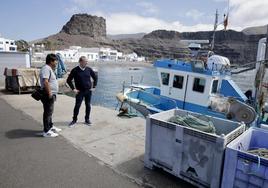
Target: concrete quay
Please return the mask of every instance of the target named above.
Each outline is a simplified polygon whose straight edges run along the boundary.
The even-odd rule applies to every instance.
[[[58,95],[55,105],[54,118],[54,125],[62,129],[61,136],[58,138],[53,138],[53,142],[57,142],[57,139],[63,140],[84,155],[90,160],[94,160],[100,168],[106,168],[112,171],[121,177],[129,183],[135,183],[130,186],[157,187],[173,187],[177,188],[184,187],[192,187],[191,185],[179,179],[160,170],[156,170],[152,171],[144,167],[143,162],[145,138],[145,119],[138,117],[127,119],[129,118],[121,118],[117,116],[117,111],[98,106],[92,106],[91,120],[93,124],[92,126],[86,126],[83,122],[85,109],[83,104],[81,107],[77,125],[73,128],[69,128],[68,125],[72,118],[72,112],[75,100],[71,97],[64,95]],[[37,135],[37,139],[42,141],[47,139],[40,137],[42,126],[42,106],[40,102],[33,100],[29,94],[18,95],[8,94],[1,94],[0,99],[16,111],[22,113],[23,116],[31,118],[36,124],[35,131],[31,132],[33,137]],[[10,118],[12,118],[12,114],[10,114]],[[118,187],[112,185],[110,187]],[[5,108],[0,109],[5,111]],[[80,174],[77,174],[78,179]]]

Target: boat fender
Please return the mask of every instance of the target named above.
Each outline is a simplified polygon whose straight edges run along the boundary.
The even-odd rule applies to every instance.
[[[117,94],[116,97],[120,102],[124,102],[126,99],[126,98],[123,93],[121,93],[121,92]]]

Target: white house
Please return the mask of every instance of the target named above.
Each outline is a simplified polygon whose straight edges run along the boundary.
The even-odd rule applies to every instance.
[[[16,52],[17,50],[17,45],[16,45],[14,40],[2,38],[0,36],[0,51],[9,52]]]
[[[141,61],[145,61],[145,57],[141,56],[138,56],[134,51],[133,53],[127,54],[125,56],[125,60],[130,61],[134,61],[132,62],[136,61],[141,62]]]
[[[54,52],[55,54],[59,53],[62,57],[64,61],[69,62],[78,62],[79,57],[78,50],[76,49],[66,49],[62,50],[58,50]]]
[[[84,56],[89,60],[87,61],[98,61],[99,59],[99,55],[100,49],[98,48],[80,48],[78,51],[79,57]]]
[[[59,53],[65,62],[78,62],[80,57],[83,56],[85,56],[88,60],[89,61],[99,61],[100,59],[105,60],[109,60],[116,61],[119,59],[124,59],[123,53],[109,48],[83,48],[79,46],[70,46],[69,49],[60,50],[52,51],[44,51],[42,56],[42,53],[38,53],[35,51],[33,55],[34,61],[39,61],[44,58],[45,60],[44,56],[45,56],[50,53]]]
[[[108,59],[110,48],[100,48],[100,50],[99,55],[100,59],[104,60],[108,60]]]
[[[45,45],[43,44],[32,44],[31,47],[33,51],[33,52],[37,52],[41,53],[45,51]]]
[[[123,53],[121,52],[117,52],[119,51],[109,48],[100,48],[99,54],[99,58],[103,60],[113,60],[117,61],[118,59],[122,59],[123,55]]]
[[[64,61],[69,62],[78,62],[80,57],[83,56],[85,56],[88,60],[89,61],[98,61],[99,59],[99,48],[83,48],[79,46],[70,46],[70,48],[68,49],[52,51],[46,51],[44,52],[46,56],[49,53],[55,53],[55,54],[59,53],[63,59]]]
[[[82,48],[81,46],[70,46],[69,49],[74,50],[78,50]]]

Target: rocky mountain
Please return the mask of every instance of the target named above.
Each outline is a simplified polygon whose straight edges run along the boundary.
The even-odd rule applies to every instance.
[[[180,40],[192,40],[196,39],[201,40],[210,40],[213,34],[212,31],[192,32],[182,32],[161,30],[157,30],[145,35],[141,34],[136,37],[129,35],[119,35],[116,37],[106,36],[106,26],[105,19],[101,17],[93,16],[86,14],[77,14],[72,16],[70,20],[65,24],[60,32],[54,35],[52,35],[39,41],[49,45],[51,49],[62,49],[67,48],[72,45],[78,45],[84,47],[111,47],[126,53],[131,52],[135,52],[139,55],[145,56],[151,59],[162,58],[182,58],[189,57],[190,52],[186,44]],[[260,32],[263,31],[263,27],[247,28],[241,32],[231,30],[225,31],[217,31],[215,41],[215,53],[228,57],[233,64],[243,64],[255,61],[256,57],[258,40],[266,36]],[[205,48],[209,48],[209,46],[205,46]]]
[[[15,41],[15,42],[17,46],[17,50],[19,51],[23,51],[24,52],[28,51],[29,47],[29,44],[24,40],[19,40]]]
[[[71,18],[63,27],[60,33],[64,33],[72,35],[84,35],[95,38],[98,37],[106,37],[106,23],[105,19],[101,17],[93,16],[86,14],[76,14],[71,17]]]
[[[266,34],[267,32],[267,25],[263,26],[253,27],[246,28],[243,30],[242,31],[244,34],[249,35],[253,35]]]
[[[65,49],[70,47],[68,46],[73,46],[92,47],[97,47],[106,46],[106,43],[109,47],[112,43],[112,41],[103,37],[94,38],[96,37],[90,37],[86,35],[71,35],[66,33],[60,32],[62,33],[55,34],[43,39],[42,41],[39,41],[39,43],[44,43],[45,45],[48,43],[50,44],[51,48],[50,50],[61,49]]]
[[[76,45],[84,47],[111,47],[123,52],[126,53],[136,52],[139,55],[145,56],[153,59],[162,57],[179,58],[183,58],[189,55],[189,50],[186,45],[174,40],[170,40],[169,38],[157,38],[153,39],[144,37],[145,33],[141,33],[129,35],[122,35],[110,36],[106,37],[106,32],[105,19],[101,17],[98,17],[85,14],[78,14],[72,16],[70,20],[65,24],[60,32],[40,40],[34,40],[40,43],[46,43],[46,49],[52,50],[68,48],[69,46]]]
[[[231,30],[225,31],[217,31],[215,34],[215,44],[214,53],[225,56],[229,58],[233,64],[243,64],[252,62],[256,60],[257,50],[257,45],[260,38],[265,37],[265,34],[252,35],[248,35],[243,32],[239,32]],[[186,40],[209,40],[211,41],[213,33],[212,31],[192,32],[185,32],[181,33],[174,31],[157,30],[150,33],[144,36],[143,39],[158,39],[175,41]],[[209,49],[211,46],[205,46],[203,47]]]
[[[143,36],[147,33],[136,33],[134,34],[125,34],[111,35],[107,35],[107,38],[114,40],[130,39],[139,39],[143,38]]]
[[[135,52],[139,55],[147,57],[152,60],[160,58],[188,58],[190,55],[190,51],[186,45],[178,40],[162,39],[158,38],[154,39],[148,38],[144,38],[140,39],[126,39],[118,41],[117,42],[119,45],[117,49],[130,49],[130,50]]]
[[[179,40],[180,38],[180,33],[176,31],[159,30],[158,30],[155,30],[148,34],[143,37],[144,39],[148,38],[153,39],[162,39],[166,40],[164,39],[173,40]]]

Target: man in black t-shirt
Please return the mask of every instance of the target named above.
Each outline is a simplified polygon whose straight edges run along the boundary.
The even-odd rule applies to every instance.
[[[73,119],[69,126],[72,127],[76,124],[77,120],[77,115],[78,117],[80,107],[83,100],[85,98],[86,113],[85,116],[85,124],[90,125],[91,125],[91,122],[89,118],[90,117],[91,105],[91,97],[92,93],[91,88],[95,88],[97,85],[97,77],[93,70],[89,67],[87,67],[87,60],[85,56],[81,56],[79,59],[79,66],[76,67],[72,69],[70,74],[67,79],[67,83],[74,92],[76,95],[76,100],[74,109],[73,114]],[[92,85],[91,78],[93,78],[93,83]],[[73,84],[72,79],[75,83],[75,87]]]

